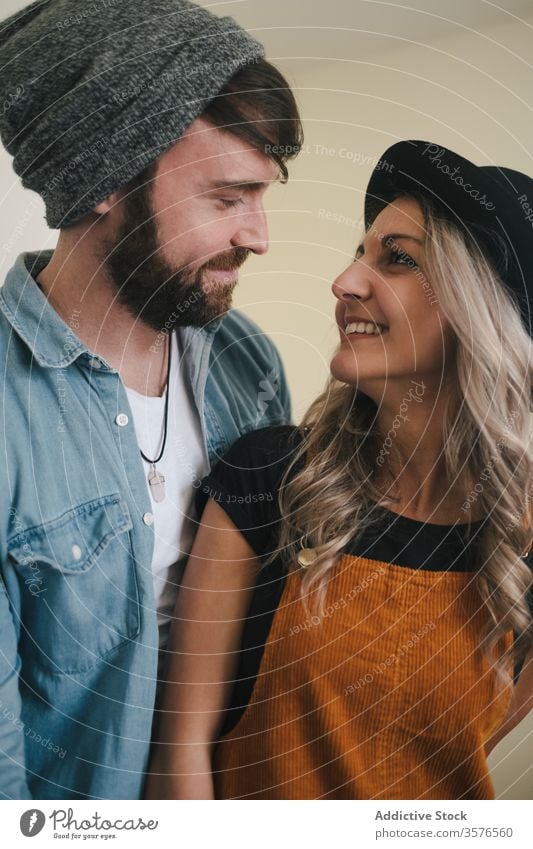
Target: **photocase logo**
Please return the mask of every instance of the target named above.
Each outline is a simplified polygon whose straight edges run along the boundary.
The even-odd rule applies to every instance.
[[[27,837],[33,837],[40,833],[40,832],[44,826],[46,819],[44,813],[37,809],[31,809],[22,814],[20,821],[20,828],[23,835]]]
[[[265,379],[261,380],[259,384],[260,391],[257,398],[257,412],[256,425],[266,412],[270,403],[276,396],[279,386],[279,379],[276,369],[272,369],[268,374]]]

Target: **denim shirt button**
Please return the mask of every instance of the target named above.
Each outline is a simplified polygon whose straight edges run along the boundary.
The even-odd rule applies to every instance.
[[[80,546],[76,544],[74,544],[71,549],[71,551],[73,558],[77,561],[81,559],[82,554],[82,550]]]
[[[89,358],[88,363],[91,368],[96,369],[100,369],[102,366],[101,361],[95,358]]]
[[[129,421],[129,419],[127,415],[123,413],[121,413],[116,416],[115,421],[115,422],[118,426],[123,427],[127,425]]]
[[[154,521],[154,517],[153,513],[149,512],[146,512],[143,516],[143,521],[147,526],[151,526],[152,525]]]

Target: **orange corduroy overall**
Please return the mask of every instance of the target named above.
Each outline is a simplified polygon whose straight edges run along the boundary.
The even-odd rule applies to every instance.
[[[282,799],[494,799],[494,792],[483,745],[503,721],[512,695],[512,677],[502,683],[478,642],[489,615],[476,589],[474,573],[415,569],[344,554],[332,571],[321,621],[313,610],[313,596],[309,597],[307,611],[300,597],[301,571],[289,573],[273,620],[250,701],[234,728],[219,740],[213,757],[216,798]],[[494,657],[512,644],[511,631],[499,640]]]

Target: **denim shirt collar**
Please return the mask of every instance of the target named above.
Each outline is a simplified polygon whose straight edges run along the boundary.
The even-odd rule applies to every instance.
[[[4,284],[0,289],[0,309],[15,331],[27,345],[38,364],[43,367],[64,368],[84,354],[90,357],[97,357],[76,335],[50,304],[37,284],[35,279],[43,268],[49,263],[53,253],[52,249],[42,251],[21,253],[17,258],[14,265],[8,273]],[[223,317],[212,322],[204,328],[182,328],[190,345],[201,335],[203,341],[216,332],[223,321]],[[103,359],[99,357],[102,368],[114,371]]]

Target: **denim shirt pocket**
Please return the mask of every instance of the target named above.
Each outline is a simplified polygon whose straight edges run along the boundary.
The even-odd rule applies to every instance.
[[[8,541],[8,552],[15,564],[21,591],[21,639],[23,656],[54,674],[72,674],[86,672],[120,646],[138,636],[140,628],[140,616],[138,586],[130,535],[132,523],[127,505],[118,494],[111,494],[83,503],[44,523],[19,532]]]

